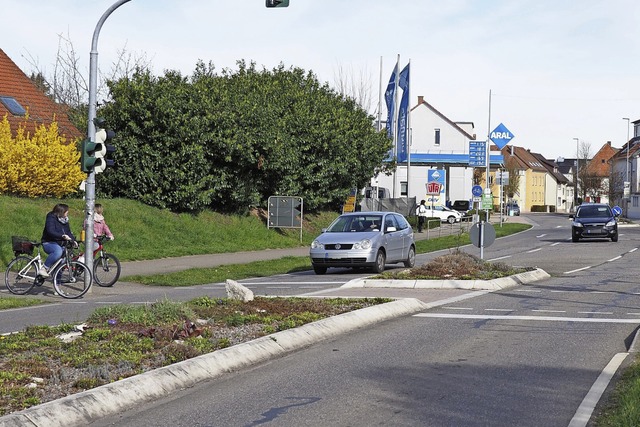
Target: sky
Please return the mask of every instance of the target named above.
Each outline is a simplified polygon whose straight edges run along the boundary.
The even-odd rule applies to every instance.
[[[514,136],[512,143],[551,158],[576,158],[576,138],[594,154],[609,140],[618,149],[627,141],[628,121],[640,120],[640,3],[636,0],[384,0],[291,0],[288,8],[265,8],[265,0],[132,0],[115,9],[103,24],[98,41],[99,69],[108,70],[123,49],[146,60],[155,74],[161,75],[167,70],[179,70],[185,77],[192,74],[199,60],[213,63],[217,70],[236,69],[236,60],[254,61],[258,67],[271,69],[281,64],[314,72],[318,79],[334,87],[342,74],[370,87],[370,113],[377,114],[381,80],[385,88],[399,55],[401,68],[411,61],[411,107],[415,106],[419,95],[452,121],[473,122],[479,140],[502,122]],[[88,78],[92,36],[101,16],[115,5],[117,0],[1,0],[0,48],[27,74],[36,69],[52,75],[61,37],[70,40],[80,59],[80,68]]]

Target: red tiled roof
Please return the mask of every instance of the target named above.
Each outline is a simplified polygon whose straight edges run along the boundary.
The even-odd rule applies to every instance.
[[[0,48],[0,96],[7,96],[12,97],[17,101],[28,111],[29,119],[26,125],[27,131],[33,133],[35,125],[50,125],[54,119],[58,122],[59,133],[67,138],[68,142],[72,142],[79,138],[83,137],[82,133],[71,123],[66,113],[66,107],[55,103],[43,93],[13,61]],[[0,120],[6,115],[10,124],[11,130],[14,135],[20,123],[24,123],[24,116],[15,116],[0,102]]]

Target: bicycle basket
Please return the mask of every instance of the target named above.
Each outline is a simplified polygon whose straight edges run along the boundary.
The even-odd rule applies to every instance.
[[[16,236],[12,236],[12,246],[13,250],[16,255],[22,254],[33,255],[34,245],[28,238],[24,237]]]

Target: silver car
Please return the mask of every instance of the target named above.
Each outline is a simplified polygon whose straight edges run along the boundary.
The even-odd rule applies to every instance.
[[[310,249],[311,263],[316,274],[325,274],[329,267],[368,267],[377,273],[383,272],[386,264],[398,263],[402,262],[408,268],[415,266],[415,242],[412,228],[403,215],[392,212],[355,212],[341,215],[319,236],[312,243]]]

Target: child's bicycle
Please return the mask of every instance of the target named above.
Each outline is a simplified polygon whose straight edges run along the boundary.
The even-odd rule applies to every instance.
[[[115,255],[105,252],[104,247],[104,242],[108,240],[107,236],[103,235],[97,238],[97,240],[99,247],[93,251],[94,258],[93,265],[93,276],[96,283],[102,287],[109,287],[114,285],[120,277],[121,271],[121,267],[119,259]],[[79,256],[74,256],[74,260],[78,260]],[[80,254],[81,257],[84,254]]]
[[[37,273],[44,266],[41,256],[40,248],[43,243],[31,241],[23,237],[12,236],[13,251],[16,257],[9,263],[5,275],[5,283],[8,290],[12,293],[18,295],[23,295],[27,293],[35,286],[42,286],[46,279]],[[71,250],[76,242],[70,241],[65,241],[63,247],[63,256],[49,269],[54,288],[57,294],[65,298],[72,299],[79,298],[89,290],[93,279],[91,274],[84,274],[88,270],[85,264],[71,258]],[[36,256],[32,257],[34,248],[38,248]]]

